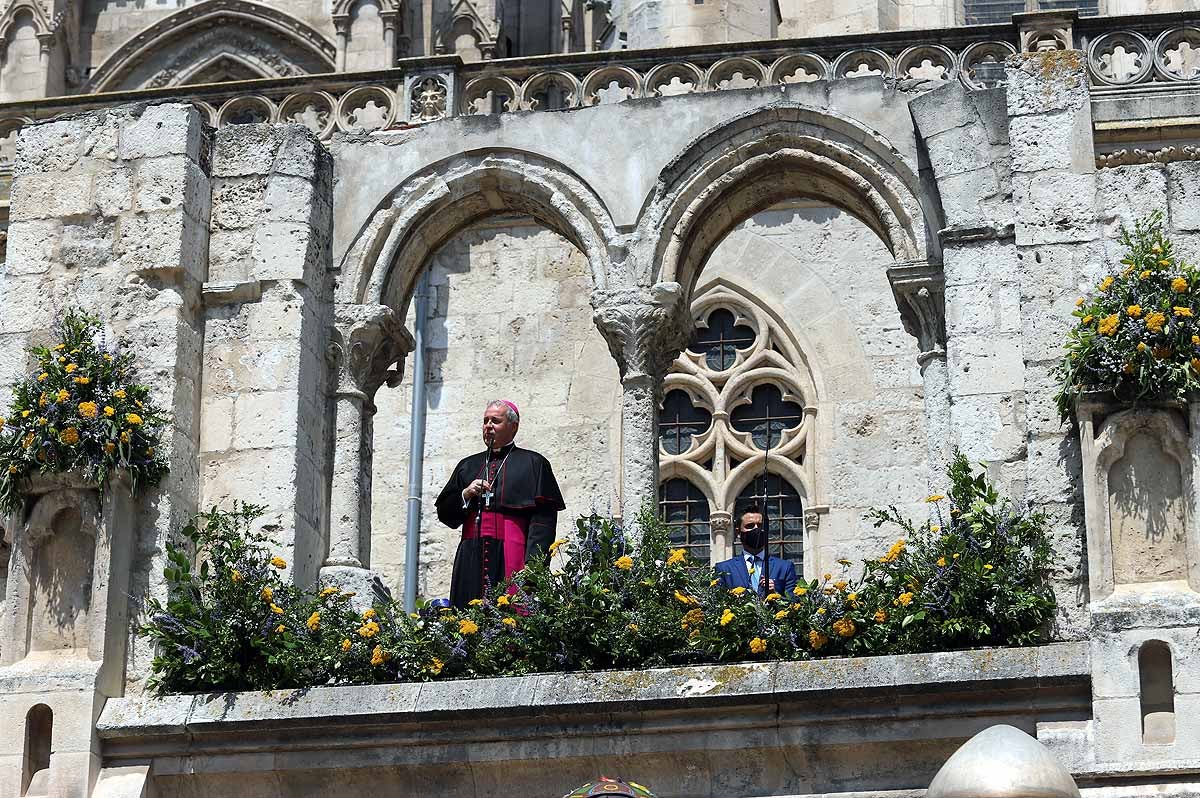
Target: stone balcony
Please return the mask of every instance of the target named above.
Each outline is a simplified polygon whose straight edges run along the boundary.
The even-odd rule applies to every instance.
[[[892,797],[921,795],[945,759],[968,737],[994,724],[1007,723],[1031,733],[1085,723],[1091,715],[1090,666],[1086,643],[1062,643],[1033,648],[980,650],[918,655],[688,667],[641,671],[542,674],[523,677],[197,696],[189,695],[110,699],[97,725],[106,774],[149,774],[160,796],[231,794],[273,796],[308,794],[438,796],[557,796],[601,773],[640,781],[662,798],[685,796],[856,794],[881,789]]]

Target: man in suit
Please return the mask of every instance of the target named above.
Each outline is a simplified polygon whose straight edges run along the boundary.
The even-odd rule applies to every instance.
[[[743,550],[741,554],[717,564],[716,569],[724,587],[731,589],[738,587],[757,590],[760,596],[769,592],[777,592],[786,596],[791,594],[797,583],[797,575],[792,561],[776,557],[769,558],[769,580],[764,572],[764,552],[768,539],[761,507],[754,505],[747,505],[739,509],[737,516],[737,531]]]

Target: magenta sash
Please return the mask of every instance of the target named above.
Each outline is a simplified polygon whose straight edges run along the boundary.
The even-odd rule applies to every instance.
[[[529,522],[528,517],[507,514],[502,512],[484,511],[483,515],[482,528],[482,536],[501,540],[504,560],[504,578],[508,579],[525,565],[526,534]],[[477,536],[475,515],[468,515],[463,528],[463,539],[471,539]]]

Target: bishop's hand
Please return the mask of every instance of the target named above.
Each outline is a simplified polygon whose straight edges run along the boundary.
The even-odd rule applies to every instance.
[[[486,491],[490,490],[491,486],[489,482],[482,479],[474,479],[463,492],[463,499],[464,503],[478,497]]]

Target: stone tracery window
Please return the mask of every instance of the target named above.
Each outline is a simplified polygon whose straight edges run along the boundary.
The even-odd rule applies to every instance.
[[[713,562],[733,556],[736,548],[729,530],[732,514],[741,501],[765,503],[770,521],[772,555],[803,564],[804,512],[813,495],[815,386],[802,352],[778,316],[738,287],[719,279],[698,293],[692,307],[696,325],[694,339],[673,365],[665,381],[660,416],[660,513],[671,529],[674,545],[688,547],[695,556],[708,555]]]
[[[1009,23],[1013,14],[1030,11],[1053,11],[1076,10],[1083,16],[1093,16],[1099,14],[1099,0],[963,0],[963,20],[965,24],[984,24]]]

